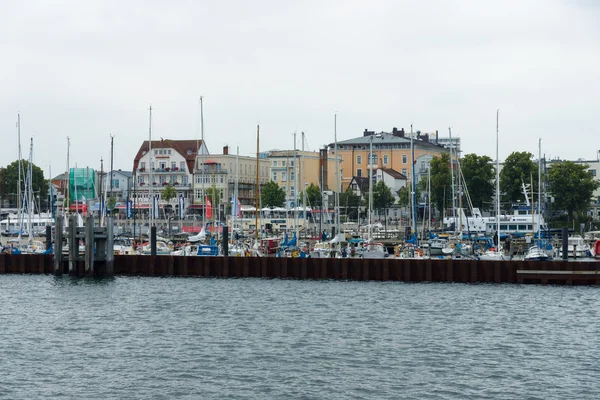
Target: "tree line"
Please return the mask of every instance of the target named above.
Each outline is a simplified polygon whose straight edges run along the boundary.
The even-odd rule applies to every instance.
[[[586,214],[593,194],[600,184],[589,172],[589,165],[567,161],[562,161],[551,165],[546,171],[542,171],[542,181],[549,195],[554,199],[553,209],[565,211],[571,220],[575,214]],[[455,191],[457,191],[459,176],[463,184],[463,193],[468,192],[473,206],[485,211],[495,210],[496,175],[495,166],[491,157],[468,154],[459,160],[460,176],[458,172],[459,167],[454,167]],[[500,174],[501,212],[506,212],[512,204],[526,202],[522,184],[528,185],[529,201],[534,193],[534,203],[538,198],[538,165],[530,152],[513,152],[504,161]],[[452,171],[449,155],[445,153],[438,157],[434,157],[430,164],[430,197],[438,217],[442,216],[444,209],[452,209]],[[362,197],[355,195],[350,187],[340,195],[340,206],[346,209],[349,218],[356,218],[359,207],[366,207],[368,203],[368,192]],[[285,191],[274,182],[270,182],[262,188],[261,200],[264,207],[282,207],[285,202]],[[394,197],[389,187],[379,180],[373,187],[373,211],[386,209],[394,205]],[[316,209],[322,206],[322,196],[318,187],[311,183],[300,196],[300,202]],[[412,199],[412,190],[410,180],[406,186],[398,191],[398,206],[408,207]],[[416,190],[418,200],[427,200],[428,192],[428,181],[425,177],[417,185]]]

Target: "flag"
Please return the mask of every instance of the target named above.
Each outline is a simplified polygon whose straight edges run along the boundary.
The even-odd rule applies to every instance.
[[[132,200],[128,198],[126,202],[126,217],[127,219],[131,219],[133,216],[133,202]]]
[[[237,200],[234,195],[232,195],[231,200],[232,211],[232,215],[239,217],[241,216],[241,203],[238,198]]]
[[[184,209],[185,204],[183,194],[180,194],[179,199],[179,215],[180,219],[183,219],[184,217],[185,207]]]
[[[87,215],[87,201],[85,197],[86,196],[82,196],[81,205],[82,203],[81,210],[83,214],[84,212],[84,215]]]
[[[154,197],[153,202],[153,208],[154,218],[158,219],[159,217],[159,196],[157,193]]]
[[[213,214],[212,205],[208,196],[206,196],[206,209],[205,213],[206,213],[205,217],[208,218],[212,218]]]

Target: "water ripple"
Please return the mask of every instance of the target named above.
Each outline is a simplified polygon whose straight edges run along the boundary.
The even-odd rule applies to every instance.
[[[0,277],[0,369],[0,399],[54,398],[59,399],[191,399],[203,398],[392,399],[522,399],[600,398],[600,385],[595,384],[600,372],[596,357],[600,348],[598,332],[600,293],[596,288],[537,286],[381,283],[242,279],[120,278],[105,280],[6,275]]]

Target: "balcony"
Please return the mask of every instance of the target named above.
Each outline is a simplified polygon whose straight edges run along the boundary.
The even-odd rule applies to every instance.
[[[217,169],[209,168],[204,168],[204,170],[200,169],[195,169],[194,172],[195,175],[210,175],[214,174],[217,175],[221,175],[228,174],[228,170],[224,168]]]
[[[166,173],[170,174],[177,173],[186,173],[186,169],[182,169],[178,168],[177,167],[173,169],[168,167],[164,168],[153,168],[152,171],[154,173]]]

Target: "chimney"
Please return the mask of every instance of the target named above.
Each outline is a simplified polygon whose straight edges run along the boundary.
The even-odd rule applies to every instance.
[[[392,130],[392,135],[395,136],[399,136],[398,133],[398,131],[396,127],[395,126]]]
[[[429,142],[429,134],[425,133],[427,134],[423,134],[422,137],[422,141],[425,142]]]
[[[365,128],[363,136],[365,137],[374,135],[375,132],[374,131],[370,131],[366,129]]]
[[[319,178],[320,183],[323,190],[329,190],[328,185],[328,151],[326,146],[325,148],[321,149],[320,150],[320,167],[321,171]]]
[[[400,138],[401,137],[405,137],[405,132],[404,128],[402,128],[399,133]]]
[[[223,155],[228,155],[228,149],[229,149],[228,145],[224,145],[226,146],[223,146]]]

